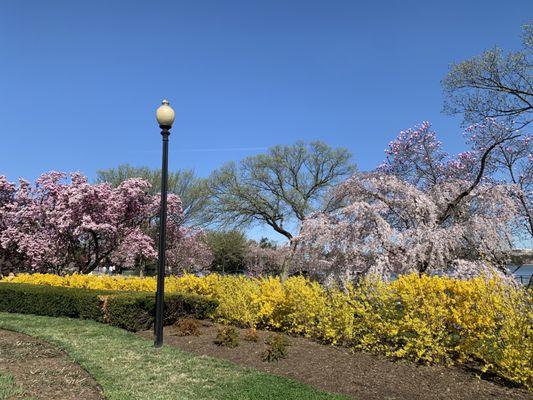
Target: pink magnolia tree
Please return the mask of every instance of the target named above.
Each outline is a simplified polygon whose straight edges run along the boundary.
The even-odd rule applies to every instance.
[[[201,229],[189,228],[181,226],[174,226],[169,231],[168,239],[169,243],[167,250],[167,267],[170,273],[174,274],[193,273],[203,273],[207,271],[211,265],[213,259],[213,255],[207,243],[205,234]]]
[[[374,273],[386,276],[407,272],[430,273],[445,273],[463,277],[475,275],[490,267],[504,273],[513,237],[512,227],[516,225],[520,204],[517,200],[520,187],[500,182],[490,177],[493,153],[498,146],[504,146],[518,138],[517,133],[494,125],[473,127],[469,132],[486,138],[484,143],[473,147],[472,151],[451,158],[445,151],[427,122],[420,127],[400,133],[398,139],[390,143],[385,162],[374,172],[357,174],[336,188],[334,196],[340,206],[333,212],[316,214],[304,222],[298,241],[301,255],[316,272],[351,280],[365,274]]]
[[[133,268],[146,263],[153,263],[157,255],[155,245],[157,236],[155,236],[160,197],[148,195],[149,183],[141,179],[129,179],[114,189],[107,183],[90,184],[85,177],[77,173],[70,174],[51,172],[42,175],[33,185],[22,179],[17,187],[4,177],[0,177],[0,250],[4,267],[10,259],[10,267],[18,270],[61,273],[71,272],[88,273],[99,267],[116,266],[120,269]],[[169,247],[177,248],[186,244],[181,242],[185,228],[180,227],[182,212],[180,198],[171,194],[168,199],[169,209],[169,235],[172,239]]]
[[[514,228],[531,239],[533,234],[533,142],[530,135],[516,130],[511,126],[489,119],[481,123],[473,125],[466,129],[464,136],[471,149],[456,156],[452,157],[443,150],[441,142],[436,139],[436,134],[432,131],[428,122],[424,122],[420,127],[401,132],[396,140],[392,141],[386,151],[386,161],[378,168],[378,172],[395,175],[421,189],[429,189],[446,182],[453,182],[461,189],[456,196],[451,195],[445,212],[442,217],[446,218],[458,203],[482,182],[506,183],[512,186],[511,195],[515,200],[517,208],[517,217]]]
[[[0,234],[5,231],[10,227],[8,217],[9,213],[15,202],[16,194],[16,185],[8,181],[5,176],[0,176]],[[2,269],[10,273],[17,265],[22,265],[24,262],[24,255],[17,251],[17,247],[12,244],[7,242],[3,246],[0,237],[0,275],[4,274]]]
[[[487,156],[486,165],[488,172],[495,180],[504,181],[514,185],[515,189],[513,193],[518,208],[519,216],[516,235],[522,238],[529,239],[533,238],[533,139],[531,135],[520,131],[516,131],[492,120],[488,120],[483,123],[472,126],[465,133],[467,141],[472,147],[474,153],[479,155],[484,153],[485,149],[495,145],[491,153]],[[502,136],[507,139],[502,141]]]
[[[246,269],[246,273],[251,276],[281,275],[285,264],[292,251],[289,244],[279,246],[268,243],[264,244],[253,241],[250,241],[244,262]],[[291,266],[291,270],[296,270],[295,266]]]

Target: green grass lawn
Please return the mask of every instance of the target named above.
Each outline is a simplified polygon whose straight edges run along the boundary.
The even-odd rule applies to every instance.
[[[6,400],[11,398],[14,396],[21,394],[23,390],[15,385],[13,378],[10,374],[4,374],[0,372],[0,400]]]
[[[284,399],[318,400],[323,399],[346,399],[341,396],[323,393],[298,382],[249,369],[224,361],[211,358],[194,356],[178,349],[166,346],[158,350],[152,348],[152,342],[126,331],[92,321],[84,320],[0,313],[0,328],[21,332],[47,341],[66,351],[72,359],[88,371],[101,386],[107,399],[114,400],[181,400],[226,399],[230,400],[251,399]],[[9,377],[0,377],[0,391],[18,390]]]

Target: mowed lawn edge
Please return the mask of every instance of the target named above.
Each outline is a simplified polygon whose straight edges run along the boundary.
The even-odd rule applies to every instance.
[[[90,320],[71,319],[7,313],[0,312],[0,328],[20,332],[46,341],[64,350],[72,360],[80,364],[101,386],[107,400],[202,400],[206,399],[251,400],[290,399],[315,400],[341,400],[347,397],[321,392],[301,383],[289,379],[268,374],[239,366],[230,362],[202,356],[195,356],[173,347],[165,346],[160,349],[154,349],[151,341],[129,332]]]

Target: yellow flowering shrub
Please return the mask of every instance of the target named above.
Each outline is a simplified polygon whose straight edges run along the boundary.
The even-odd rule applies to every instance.
[[[284,294],[283,299],[273,314],[273,319],[278,321],[282,329],[290,333],[301,334],[305,336],[312,337],[320,336],[317,330],[318,322],[326,307],[326,293],[322,287],[316,282],[312,282],[302,277],[295,277],[287,280],[284,284]]]
[[[325,307],[321,312],[317,323],[316,332],[316,336],[326,343],[339,344],[353,344],[354,334],[356,326],[356,309],[357,303],[354,297],[353,287],[348,287],[345,292],[338,290],[329,290],[326,292]]]
[[[531,292],[508,285],[497,279],[478,278],[466,281],[442,277],[407,275],[389,283],[369,280],[356,289],[356,320],[353,333],[354,345],[362,349],[382,352],[392,357],[407,358],[428,363],[439,362],[447,363],[473,361],[479,363],[484,371],[490,370],[512,381],[532,387],[533,370],[531,361],[533,357],[533,321]]]
[[[383,353],[396,358],[405,358],[427,363],[477,362],[484,371],[490,371],[527,387],[533,387],[533,326],[533,312],[531,292],[508,285],[496,278],[478,278],[466,281],[443,277],[405,275],[389,283],[370,277],[355,287],[348,287],[343,291],[333,288],[328,289],[303,277],[292,277],[283,282],[276,277],[253,278],[212,274],[204,277],[190,275],[166,277],[165,287],[168,292],[182,292],[211,296],[221,304],[211,317],[222,322],[248,327],[262,327],[310,337],[329,343],[349,345],[359,349]],[[96,289],[139,291],[156,291],[156,280],[152,278],[77,275],[63,276],[40,274],[28,275],[22,274],[2,280],[23,283]]]
[[[284,287],[279,277],[267,277],[260,279],[254,279],[257,285],[259,290],[256,297],[254,299],[254,304],[257,309],[257,316],[256,325],[261,326],[270,327],[276,329],[282,329],[282,324],[278,317],[279,305],[285,300],[285,292]]]
[[[12,277],[6,277],[1,280],[17,283],[25,283],[29,284],[57,286],[103,290],[145,291],[155,291],[156,287],[156,282],[155,278],[125,277],[118,277],[106,275],[99,276],[93,275],[85,275],[75,274],[62,276],[51,274],[22,274]]]

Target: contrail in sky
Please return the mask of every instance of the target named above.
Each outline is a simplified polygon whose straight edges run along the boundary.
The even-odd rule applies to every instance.
[[[193,148],[185,149],[181,148],[177,149],[173,149],[172,152],[184,153],[191,152],[221,152],[244,151],[250,151],[267,150],[269,147],[229,147],[225,148]],[[134,152],[150,153],[154,152],[158,152],[161,150],[157,150],[131,150]]]
[[[261,150],[265,150],[268,148],[266,147],[232,147],[228,148],[203,148],[181,149],[177,149],[173,151],[182,152],[216,152],[221,151],[219,152],[232,151],[244,151]]]

